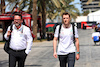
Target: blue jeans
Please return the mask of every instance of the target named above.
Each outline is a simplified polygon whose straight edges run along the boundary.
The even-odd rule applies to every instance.
[[[75,61],[75,51],[74,53],[70,53],[67,55],[58,55],[58,56],[60,63],[60,67],[66,67],[67,62],[68,63],[68,67],[74,67]]]

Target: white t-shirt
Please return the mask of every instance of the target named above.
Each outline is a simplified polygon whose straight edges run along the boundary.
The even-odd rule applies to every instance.
[[[98,32],[94,32],[93,34],[92,32],[92,37],[96,36],[100,36],[100,33]]]
[[[67,55],[68,54],[76,51],[76,49],[73,42],[73,29],[71,24],[70,28],[64,28],[62,24],[62,26],[60,32],[59,42],[58,47],[57,54],[60,55]],[[56,28],[55,32],[54,37],[58,37],[59,29],[60,25],[59,24]],[[80,37],[78,35],[77,27],[73,28],[75,29],[75,38],[76,38]]]

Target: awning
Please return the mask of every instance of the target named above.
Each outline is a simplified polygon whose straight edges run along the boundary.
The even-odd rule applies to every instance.
[[[14,12],[8,12],[0,15],[0,21],[6,21],[10,20],[13,21],[13,17],[15,13],[20,13],[22,16],[25,23],[25,25],[27,25],[30,29],[31,30],[31,23],[32,15],[23,11],[18,10],[18,8],[16,6]],[[34,37],[35,37],[32,32],[32,30],[31,33],[34,39]]]
[[[20,12],[18,13],[22,14],[23,19],[25,23],[28,27],[31,27],[31,23],[32,15],[27,13],[23,11],[18,10],[18,8],[15,8],[14,12],[8,12],[4,14],[1,14],[0,17],[0,21],[11,20],[13,20],[13,17],[15,13]]]
[[[52,27],[56,24],[48,24],[47,23],[46,28],[51,27]]]
[[[13,20],[13,18],[9,16],[1,16],[0,14],[0,21],[5,20]]]

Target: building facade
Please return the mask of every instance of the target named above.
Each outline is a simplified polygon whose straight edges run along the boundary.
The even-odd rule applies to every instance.
[[[100,0],[79,0],[81,1],[82,9],[83,7],[82,11],[89,11],[93,12],[99,10],[100,8]]]

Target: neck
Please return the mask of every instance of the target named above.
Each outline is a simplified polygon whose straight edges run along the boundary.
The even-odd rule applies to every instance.
[[[66,28],[69,28],[70,27],[70,23],[68,24],[64,24],[65,29]]]
[[[15,27],[17,28],[18,29],[22,26],[20,25]]]

